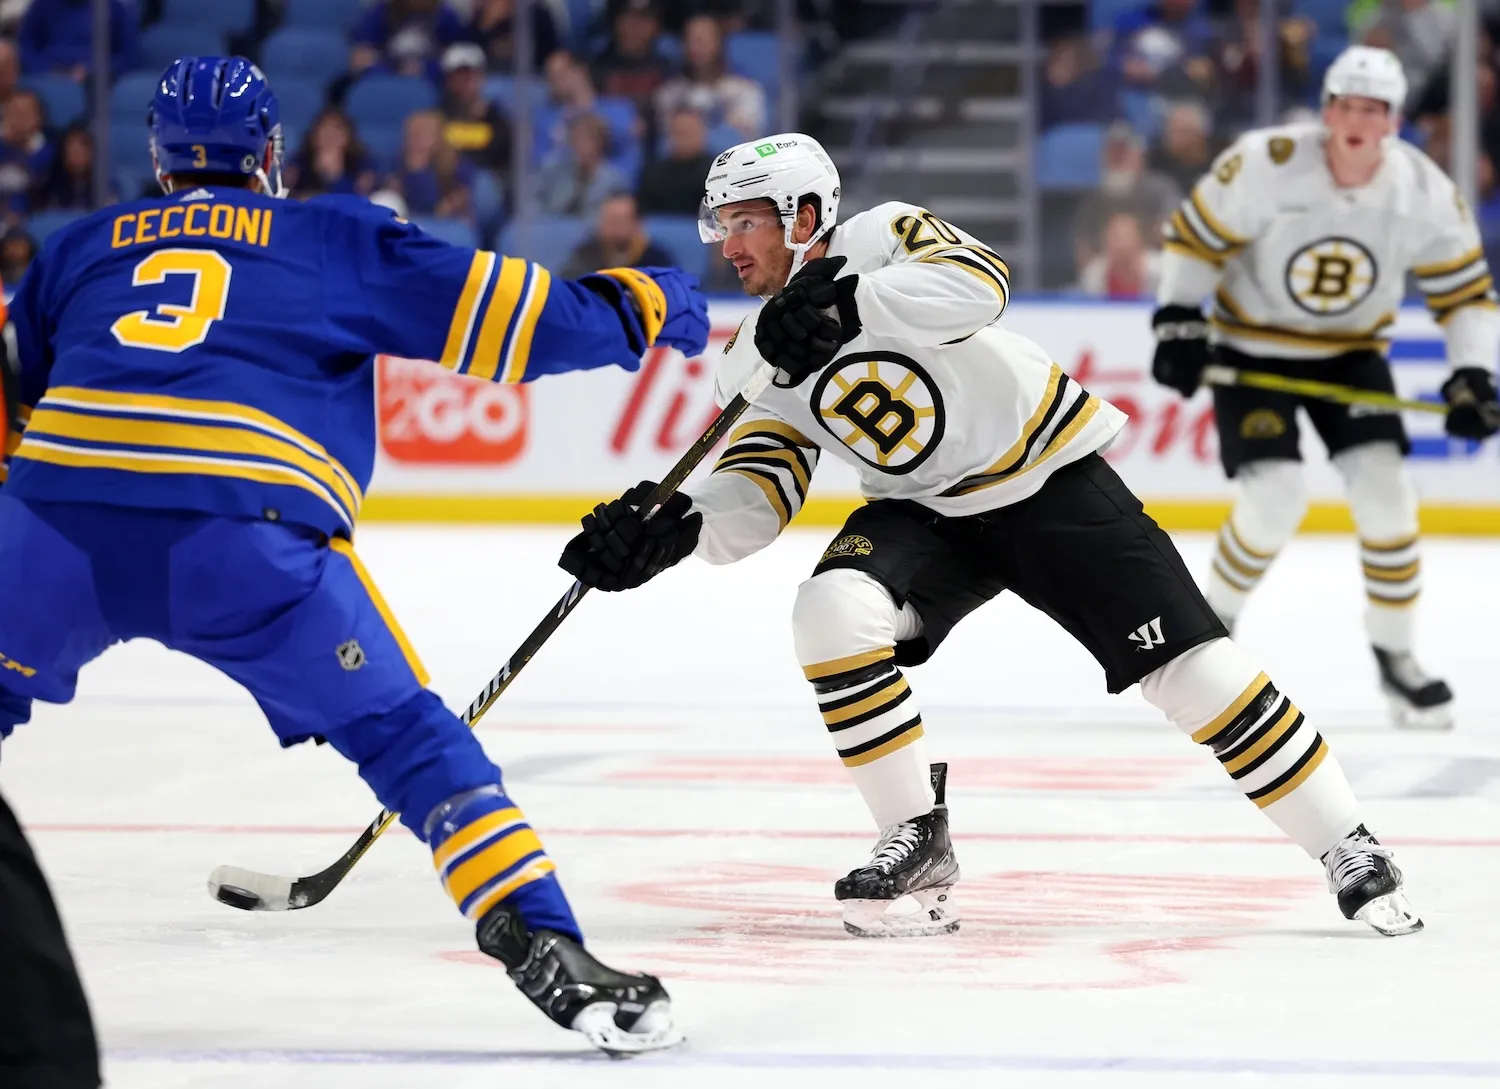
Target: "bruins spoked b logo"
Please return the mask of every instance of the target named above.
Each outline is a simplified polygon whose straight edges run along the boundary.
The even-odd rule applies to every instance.
[[[1330,237],[1311,243],[1295,252],[1287,263],[1285,278],[1288,295],[1304,311],[1317,316],[1336,316],[1354,309],[1370,295],[1378,280],[1378,268],[1373,254],[1361,243],[1345,237]]]
[[[866,352],[842,357],[821,373],[811,392],[811,408],[823,427],[869,465],[887,473],[906,475],[927,459],[941,439],[944,428],[944,410],[938,388],[924,369],[909,357],[891,352]]]

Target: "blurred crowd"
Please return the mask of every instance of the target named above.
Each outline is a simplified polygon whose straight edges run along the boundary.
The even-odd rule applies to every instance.
[[[774,3],[737,0],[111,0],[110,175],[105,201],[157,194],[145,141],[144,111],[157,75],[174,57],[188,53],[242,52],[263,64],[282,103],[288,186],[295,198],[322,193],[362,193],[411,217],[441,237],[470,244],[496,245],[524,195],[542,225],[540,244],[566,240],[568,253],[547,252],[551,262],[637,263],[648,259],[708,268],[696,231],[696,215],[707,168],[720,150],[771,130],[780,69]],[[13,283],[42,239],[94,205],[95,147],[91,133],[92,0],[0,0],[0,274]],[[528,194],[510,193],[517,111],[527,109],[532,131]],[[832,33],[834,0],[797,0],[804,42]],[[535,76],[523,86],[514,78],[520,50]]]
[[[1281,0],[1273,33],[1274,57],[1264,57],[1257,0],[1162,0],[1144,5],[1127,0],[1093,0],[1071,19],[1053,19],[1038,82],[1038,183],[1042,191],[1043,287],[1130,299],[1154,292],[1160,257],[1160,225],[1223,148],[1256,123],[1261,110],[1260,83],[1274,70],[1273,124],[1316,119],[1323,72],[1339,51],[1352,42],[1381,46],[1396,51],[1411,81],[1402,134],[1448,169],[1453,145],[1448,103],[1455,20],[1451,1],[1434,0]],[[1481,164],[1477,215],[1492,262],[1500,255],[1500,191],[1496,187],[1495,164],[1500,161],[1500,109],[1496,109],[1500,2],[1482,0],[1485,28],[1472,46],[1478,53]]]

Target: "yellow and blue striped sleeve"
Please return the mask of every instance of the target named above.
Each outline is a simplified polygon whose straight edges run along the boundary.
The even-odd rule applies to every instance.
[[[443,243],[414,225],[376,209],[381,214],[332,216],[326,232],[328,314],[335,338],[355,351],[433,360],[456,372],[489,381],[519,382],[554,373],[616,365],[633,369],[639,364],[619,317],[609,303],[576,283],[555,279],[546,268],[525,259]]]

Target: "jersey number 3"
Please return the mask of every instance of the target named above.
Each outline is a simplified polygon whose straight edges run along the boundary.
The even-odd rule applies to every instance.
[[[133,287],[162,285],[173,275],[191,277],[191,294],[187,306],[161,302],[154,311],[138,310],[125,314],[112,324],[111,332],[119,343],[128,347],[177,353],[203,343],[213,323],[225,317],[232,270],[228,260],[215,251],[199,249],[162,249],[151,254],[136,265],[132,279]]]

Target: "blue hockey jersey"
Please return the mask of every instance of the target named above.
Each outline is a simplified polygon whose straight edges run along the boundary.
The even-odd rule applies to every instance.
[[[6,493],[22,499],[95,502],[294,522],[334,535],[351,535],[373,467],[376,441],[374,354],[430,359],[478,379],[515,382],[545,374],[617,364],[633,370],[640,362],[612,305],[576,282],[559,280],[532,262],[445,244],[362,198],[326,197],[299,204],[240,189],[215,187],[104,208],[50,238],[12,300],[25,428],[11,458]]]

